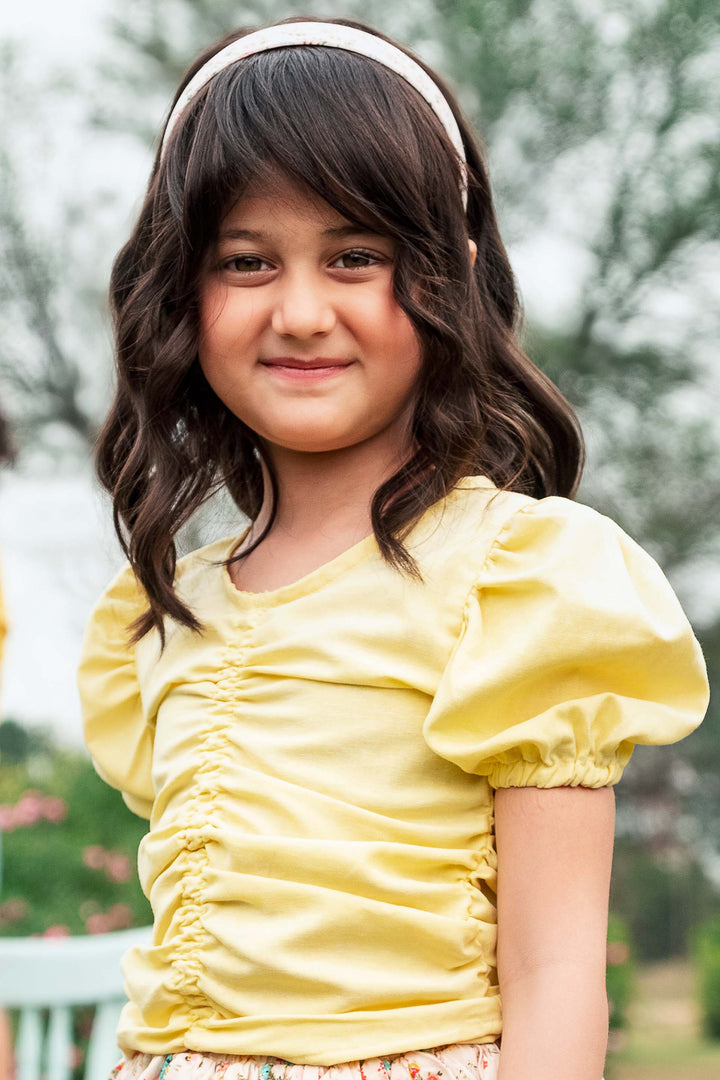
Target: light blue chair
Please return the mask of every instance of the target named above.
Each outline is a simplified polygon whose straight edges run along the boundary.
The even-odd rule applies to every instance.
[[[116,1029],[121,1009],[126,1000],[120,963],[123,954],[134,945],[151,943],[152,927],[143,927],[103,934],[60,938],[0,938],[0,1007],[20,1010],[15,1050],[17,1080],[71,1080],[72,1008],[94,1004],[95,1012],[84,1070],[84,1080],[104,1080],[123,1055],[116,1045]],[[42,1022],[42,1010],[50,1010],[46,1027]]]

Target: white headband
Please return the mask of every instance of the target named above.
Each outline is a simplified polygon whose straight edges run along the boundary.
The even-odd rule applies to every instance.
[[[170,115],[164,132],[161,155],[168,142],[170,134],[183,110],[208,81],[226,67],[240,59],[252,54],[276,48],[311,44],[338,48],[368,56],[399,74],[421,94],[442,122],[459,156],[462,168],[461,191],[463,206],[467,209],[467,167],[462,138],[457,124],[447,101],[437,85],[415,61],[401,50],[375,35],[342,24],[318,22],[297,22],[277,25],[251,33],[230,44],[218,52],[196,73],[182,93]]]

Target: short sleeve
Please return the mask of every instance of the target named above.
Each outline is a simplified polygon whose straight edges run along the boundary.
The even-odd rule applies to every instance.
[[[668,744],[681,740],[701,724],[709,701],[708,679],[702,652],[676,596],[656,561],[611,519],[588,507],[556,495],[521,506],[504,524],[466,600],[462,631],[441,678],[422,731],[429,748],[470,773],[486,776],[491,787],[607,786],[617,784],[636,744]]]
[[[120,791],[127,806],[137,815],[149,819],[153,806],[152,762],[154,727],[147,723],[143,710],[135,660],[135,647],[127,644],[128,627],[148,606],[131,566],[127,564],[106,589],[92,611],[84,635],[77,674],[85,743],[90,753],[95,770],[104,781]]]

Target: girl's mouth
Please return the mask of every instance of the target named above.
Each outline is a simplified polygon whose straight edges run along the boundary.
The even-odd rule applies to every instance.
[[[267,369],[281,377],[296,381],[316,381],[334,376],[348,368],[352,362],[346,362],[333,364],[306,366],[301,367],[296,365],[284,364],[277,362],[263,364]]]

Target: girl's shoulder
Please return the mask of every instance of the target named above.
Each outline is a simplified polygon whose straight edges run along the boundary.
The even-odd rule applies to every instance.
[[[463,478],[447,497],[429,512],[412,534],[412,550],[426,566],[443,571],[449,577],[463,577],[470,585],[478,576],[491,570],[501,552],[509,554],[529,571],[547,564],[549,550],[554,552],[554,560],[571,572],[573,565],[585,567],[591,552],[614,545],[639,547],[615,521],[590,506],[562,496],[552,495],[539,498],[515,491],[500,489],[487,476],[469,476]]]
[[[654,562],[652,556],[613,518],[585,503],[559,495],[536,497],[518,492],[500,489],[486,476],[464,477],[445,502],[439,515],[438,546],[459,548],[481,570],[501,552],[513,552],[516,559],[531,564],[545,565],[551,552],[555,563],[566,566],[570,574],[573,567],[587,568],[594,558],[621,549],[648,563]],[[434,522],[427,534],[432,537],[437,527]]]
[[[97,599],[90,615],[89,624],[96,629],[106,626],[125,625],[144,612],[148,606],[146,594],[131,564],[127,560],[114,574]],[[179,594],[190,593],[202,586],[209,570],[216,569],[235,545],[237,537],[227,536],[211,542],[184,555],[177,560],[173,586]]]
[[[243,532],[241,528],[237,534],[227,535],[191,551],[177,560],[174,582],[174,588],[180,597],[191,598],[203,593],[207,588],[209,575],[220,576],[226,572],[222,564],[239,542]]]

